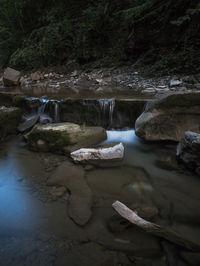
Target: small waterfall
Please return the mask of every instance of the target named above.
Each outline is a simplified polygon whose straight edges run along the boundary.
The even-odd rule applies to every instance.
[[[45,113],[45,111],[47,104],[47,103],[50,101],[42,98],[40,100],[41,104],[42,105],[38,107],[38,112],[37,110],[38,115],[41,115]]]
[[[30,97],[26,99],[27,101],[27,109],[26,107],[24,116],[25,120],[31,119],[34,117],[39,116],[39,122],[42,124],[50,123],[54,122],[55,123],[59,123],[60,121],[60,110],[59,101],[51,99],[39,98]]]
[[[49,100],[47,99],[40,98],[40,102],[42,103],[41,106],[40,105],[37,112],[40,117],[40,119],[39,119],[41,124],[51,123],[52,121],[52,119],[46,111],[47,107],[47,105],[49,102]]]
[[[47,121],[56,123],[60,122],[60,117],[59,102],[54,100],[51,100],[40,98],[40,102],[43,104],[38,108],[38,115],[40,115],[41,119],[41,120],[45,120]]]
[[[59,102],[54,102],[54,121],[55,123],[59,123],[60,121],[60,115]]]
[[[111,127],[113,126],[113,116],[115,105],[115,99],[100,99],[99,102],[101,113],[103,115],[102,120],[105,121],[107,116],[108,113],[108,126]]]

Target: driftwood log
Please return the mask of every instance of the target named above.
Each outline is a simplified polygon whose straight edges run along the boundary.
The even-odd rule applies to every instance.
[[[174,231],[169,228],[157,225],[157,224],[147,221],[137,215],[138,214],[127,207],[127,206],[122,203],[118,201],[117,201],[112,204],[113,208],[123,217],[142,229],[146,232],[159,237],[167,240],[172,243],[177,245],[185,249],[196,252],[200,250],[200,245],[197,244],[184,238],[180,235]]]

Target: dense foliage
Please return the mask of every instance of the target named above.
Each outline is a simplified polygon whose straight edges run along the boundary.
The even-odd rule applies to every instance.
[[[20,68],[33,68],[59,64],[63,64],[70,59],[76,59],[82,63],[94,62],[97,65],[128,61],[140,63],[149,66],[150,71],[159,72],[163,70],[170,72],[174,71],[178,72],[183,71],[195,72],[200,70],[199,62],[200,50],[200,4],[198,0],[105,0],[42,0],[38,1],[28,0],[0,0],[0,66],[10,65]]]

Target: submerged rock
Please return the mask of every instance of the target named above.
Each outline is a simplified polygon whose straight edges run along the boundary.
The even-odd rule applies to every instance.
[[[6,68],[3,76],[3,80],[4,86],[8,86],[6,87],[12,86],[16,86],[20,84],[20,79],[21,73],[18,71],[14,69],[7,67],[9,68]]]
[[[110,160],[122,160],[124,156],[124,147],[122,143],[120,143],[111,147],[103,147],[96,149],[88,148],[83,148],[75,151],[71,153],[71,156],[73,160],[77,162],[84,161],[103,160],[107,161]]]
[[[50,192],[52,196],[56,198],[57,197],[62,197],[65,193],[67,191],[66,187],[62,186],[58,186],[60,187],[53,187],[51,191]]]
[[[84,178],[84,171],[82,167],[73,164],[69,162],[65,162],[57,168],[48,181],[48,185],[58,186],[63,186],[67,188],[71,193],[68,202],[67,210],[68,214],[77,224],[82,225],[86,224],[89,220],[92,214],[91,208],[92,206],[92,193]]]
[[[144,111],[139,117],[136,121],[135,126],[135,131],[136,135],[150,141],[169,140],[175,141],[179,141],[184,133],[184,132],[189,130],[195,132],[200,133],[199,121],[200,119],[200,93],[178,93],[165,95],[151,102],[149,102]]]
[[[17,126],[20,120],[21,112],[22,111],[18,108],[12,107],[8,108],[3,106],[4,107],[0,107],[0,138],[1,140],[5,138],[9,135],[16,133]]]
[[[64,154],[68,154],[73,151],[79,149],[83,147],[89,147],[98,143],[106,139],[106,132],[104,128],[98,127],[90,127],[80,126],[76,124],[70,123],[54,123],[56,124],[39,125],[34,128],[27,136],[30,149],[38,151],[51,151],[57,153]],[[42,145],[39,145],[39,142],[42,142]]]
[[[192,132],[185,132],[184,136],[182,138],[177,147],[177,156],[179,160],[180,161],[185,164],[187,168],[195,172],[199,175],[200,175],[200,134],[199,134]]]

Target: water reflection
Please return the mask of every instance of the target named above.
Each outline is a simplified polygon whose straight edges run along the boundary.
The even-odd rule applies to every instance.
[[[0,158],[0,218],[0,233],[5,230],[3,229],[9,227],[15,228],[27,225],[27,224],[31,225],[32,217],[32,203],[29,196],[25,191],[25,188],[21,182],[23,177],[21,172],[18,169],[15,156],[18,149],[19,148],[17,144],[19,141],[18,139],[6,145],[0,147],[1,151]]]

